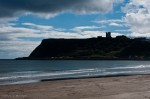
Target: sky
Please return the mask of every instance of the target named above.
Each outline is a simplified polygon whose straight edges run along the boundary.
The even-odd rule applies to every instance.
[[[101,36],[105,37],[105,32],[109,31],[112,32],[112,36],[114,37],[118,35],[125,35],[129,37],[150,37],[150,0],[0,0],[0,59],[13,59],[19,57],[25,57],[29,56],[32,51],[40,44],[43,39],[52,38],[89,38],[94,37]]]

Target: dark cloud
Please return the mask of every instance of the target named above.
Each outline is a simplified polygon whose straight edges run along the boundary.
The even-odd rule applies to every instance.
[[[0,0],[0,17],[12,17],[18,15],[16,14],[21,14],[27,12],[41,14],[57,14],[62,12],[66,12],[66,11],[80,14],[93,13],[98,13],[110,11],[112,9],[114,0]]]

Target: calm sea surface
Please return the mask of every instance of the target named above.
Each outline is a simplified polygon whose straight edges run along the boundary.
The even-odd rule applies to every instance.
[[[150,61],[105,61],[81,60],[54,60],[50,61],[46,60],[35,60],[37,61],[31,60],[0,60],[0,85],[17,84],[26,83],[30,83],[37,82],[43,79],[71,78],[85,77],[102,76],[114,75],[135,74],[150,74]]]

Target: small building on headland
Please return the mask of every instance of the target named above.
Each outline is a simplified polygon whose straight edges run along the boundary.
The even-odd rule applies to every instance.
[[[113,38],[111,36],[111,32],[106,32],[106,38]]]

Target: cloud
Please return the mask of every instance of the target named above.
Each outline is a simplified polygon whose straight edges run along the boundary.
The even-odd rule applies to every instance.
[[[42,25],[31,23],[22,23],[21,22],[22,26],[16,27],[17,26],[8,25],[4,26],[6,25],[0,27],[0,35],[3,35],[0,40],[4,39],[8,39],[9,37],[9,40],[20,40],[20,38],[50,38],[85,38],[96,37],[101,35],[101,33],[106,33],[103,31],[98,30],[102,28],[103,27],[93,26],[95,25],[89,26],[81,26],[75,27],[67,31],[64,29],[59,28],[55,28],[52,26]],[[95,32],[97,32],[97,35],[94,35]],[[93,35],[90,34],[94,33],[93,34]],[[90,33],[89,35],[87,34]],[[85,34],[87,35],[84,35]]]
[[[81,32],[89,30],[94,30],[103,28],[104,27],[92,26],[79,26],[72,29],[72,30],[77,32]]]
[[[150,0],[130,0],[129,4],[128,2],[127,4],[123,9],[124,13],[126,13],[125,18],[125,20],[130,27],[132,32],[133,33],[129,35],[132,36],[143,36],[150,37],[150,27],[149,29],[150,23]]]
[[[13,59],[19,57],[25,57],[29,56],[29,54],[34,50],[32,49],[36,48],[39,43],[40,45],[40,42],[39,41],[35,42],[29,41],[13,40],[9,41],[0,41],[0,47],[1,45],[0,52],[0,59],[9,59],[7,58]]]
[[[118,27],[122,27],[124,25],[116,23],[115,23],[111,23],[108,25]]]
[[[125,26],[123,27],[127,27],[126,23],[125,23],[124,19],[112,19],[110,20],[102,20],[94,21],[92,22],[96,23],[109,26],[121,27]]]
[[[116,23],[123,23],[125,21],[121,19],[112,19],[110,20],[102,20],[92,21],[95,23],[103,24]]]
[[[129,29],[125,29],[127,30],[114,30],[117,32],[126,33],[130,33],[132,31]]]
[[[47,17],[47,18],[55,16],[60,13],[69,12],[78,14],[82,14],[99,13],[104,13],[112,10],[113,6],[113,4],[121,3],[125,0],[0,0],[0,17],[2,18],[9,17],[13,17],[22,14],[38,14],[36,15]]]
[[[31,23],[22,23],[22,25],[29,26],[29,27],[38,29],[43,30],[50,30],[54,29],[53,26],[47,26],[39,25]]]

